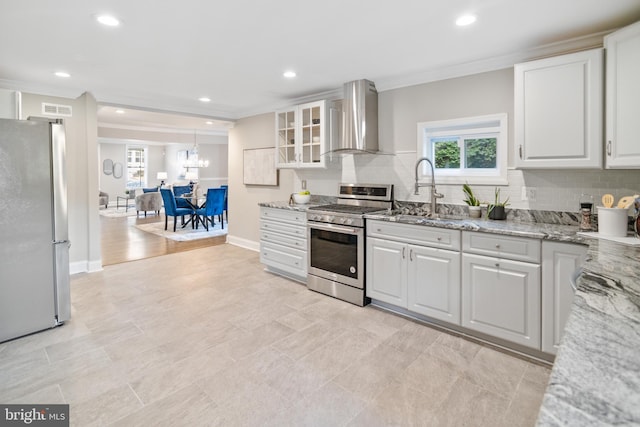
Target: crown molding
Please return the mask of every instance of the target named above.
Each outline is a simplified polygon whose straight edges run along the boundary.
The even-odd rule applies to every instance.
[[[265,105],[259,107],[243,110],[239,114],[240,118],[244,118],[267,113],[272,113],[275,111],[285,109],[295,105],[322,100],[337,100],[343,98],[343,88],[342,87],[310,95],[306,95],[290,99],[278,103]]]
[[[504,55],[442,67],[436,69],[426,70],[408,75],[392,77],[376,81],[376,86],[379,91],[385,91],[442,80],[460,77],[508,68],[518,63],[582,50],[603,47],[603,37],[612,31],[605,31],[571,39],[552,43]]]

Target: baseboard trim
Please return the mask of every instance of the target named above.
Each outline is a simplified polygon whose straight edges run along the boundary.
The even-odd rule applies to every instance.
[[[260,248],[259,242],[246,239],[236,236],[231,235],[227,235],[227,243],[247,249],[259,252]]]
[[[101,271],[103,270],[102,263],[102,259],[94,261],[83,260],[69,263],[69,271],[70,275],[82,273],[91,273]]]

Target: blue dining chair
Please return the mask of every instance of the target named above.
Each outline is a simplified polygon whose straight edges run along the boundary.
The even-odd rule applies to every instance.
[[[176,229],[177,216],[194,215],[195,211],[191,208],[178,208],[176,204],[176,200],[172,191],[168,189],[160,189],[163,201],[165,210],[165,230],[167,230],[168,222],[168,216],[174,216],[173,230],[175,233]],[[192,229],[193,227],[193,220],[192,222]]]
[[[192,192],[192,187],[188,185],[182,186],[172,186],[173,195],[175,196],[176,204],[177,208],[182,208],[191,209],[191,207],[188,202],[188,201],[183,198],[179,197],[185,194],[188,194]],[[185,223],[184,215],[181,218],[181,223],[184,227]]]
[[[224,201],[224,211],[226,214],[226,219],[228,223],[228,207],[227,203],[228,199],[228,185],[221,185],[220,188],[224,188],[226,191]]]
[[[214,216],[218,216],[221,223],[221,228],[224,229],[224,220],[223,216],[225,195],[226,195],[226,190],[222,188],[208,188],[207,193],[206,202],[204,207],[196,210],[195,214],[204,217],[203,223],[208,232],[208,224],[210,221],[212,226],[215,226]]]

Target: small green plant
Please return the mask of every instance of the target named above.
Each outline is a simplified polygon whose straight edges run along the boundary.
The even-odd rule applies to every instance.
[[[472,206],[480,206],[480,200],[475,197],[471,188],[468,184],[469,183],[465,183],[464,185],[463,183],[463,191],[466,197],[464,201],[467,205]]]
[[[487,212],[487,217],[491,217],[490,216],[495,207],[503,207],[503,208],[509,205],[509,197],[508,197],[503,201],[500,200],[500,188],[496,187],[495,190],[495,195],[493,203],[488,203]]]

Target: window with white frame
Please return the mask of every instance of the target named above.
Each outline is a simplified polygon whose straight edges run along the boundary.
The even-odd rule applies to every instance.
[[[134,188],[143,188],[146,184],[146,149],[138,147],[127,147],[127,188],[131,189]]]
[[[435,173],[439,183],[460,184],[470,181],[477,184],[497,185],[507,183],[508,122],[506,113],[492,115],[471,117],[448,120],[418,123],[418,145],[417,149],[418,157],[428,157],[434,165]],[[428,173],[424,164],[423,175]]]

